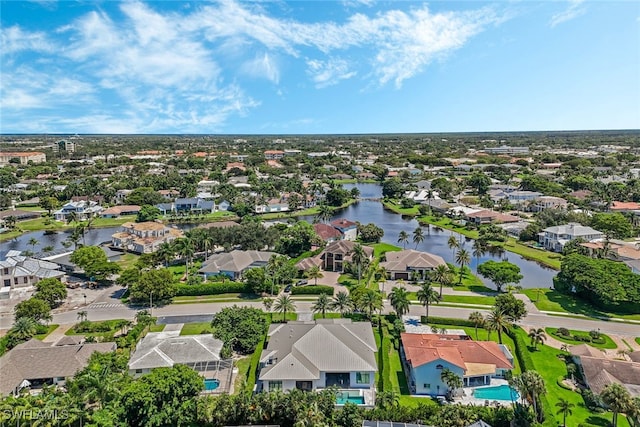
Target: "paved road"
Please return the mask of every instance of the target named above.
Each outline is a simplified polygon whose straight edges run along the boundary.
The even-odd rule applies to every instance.
[[[540,327],[564,327],[570,329],[582,330],[586,331],[600,329],[601,333],[631,336],[640,336],[640,325],[633,324],[553,316],[542,313],[531,313],[520,323]],[[89,320],[104,320],[120,318],[133,319],[137,310],[121,304],[107,303],[113,307],[100,308],[101,304],[95,304],[96,308],[91,306],[53,315],[53,323],[64,324],[77,322],[77,310],[87,309]],[[162,307],[154,307],[153,315],[158,317],[204,315],[210,315],[217,312],[224,307],[236,305],[251,306],[263,309],[262,302],[253,302],[231,303],[174,304]],[[444,307],[432,306],[430,310],[430,315],[434,316],[466,319],[472,311],[486,311],[473,308]],[[298,312],[312,312],[311,306],[313,302],[296,302]],[[4,315],[0,320],[0,329],[8,329],[12,323],[12,318]],[[424,315],[424,307],[412,305],[410,311],[410,315]],[[391,312],[390,304],[386,304],[385,312]]]

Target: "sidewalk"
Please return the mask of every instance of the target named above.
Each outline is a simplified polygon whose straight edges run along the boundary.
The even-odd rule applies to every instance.
[[[74,322],[70,324],[63,324],[59,325],[56,329],[43,339],[43,342],[50,343],[55,343],[61,338],[65,336],[66,332],[74,326]]]

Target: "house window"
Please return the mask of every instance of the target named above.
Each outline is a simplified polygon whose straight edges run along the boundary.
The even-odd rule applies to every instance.
[[[436,369],[441,370],[444,368],[443,365],[439,364],[436,366]]]
[[[423,383],[423,387],[426,389],[430,389],[431,388],[431,384],[426,383],[424,385]]]
[[[370,373],[366,372],[357,372],[356,375],[356,384],[369,384],[370,382]]]
[[[143,370],[141,369],[136,369],[135,372],[137,374],[142,374]]]
[[[271,391],[278,390],[282,390],[282,381],[269,381],[269,390]]]

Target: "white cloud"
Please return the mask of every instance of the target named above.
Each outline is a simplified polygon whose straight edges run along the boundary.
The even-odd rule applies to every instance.
[[[551,17],[550,22],[550,26],[553,27],[560,24],[571,20],[585,13],[586,10],[583,5],[584,0],[568,0],[568,7],[563,11],[555,14]]]
[[[307,72],[314,82],[317,88],[322,88],[337,84],[341,80],[349,79],[353,77],[357,74],[355,71],[350,71],[348,63],[344,60],[340,59],[330,59],[326,61],[316,60],[307,60]]]
[[[260,78],[264,78],[276,84],[279,84],[280,76],[279,67],[273,57],[267,53],[262,54],[264,55],[258,55],[253,59],[244,63],[241,68],[242,72],[252,77]]]
[[[54,50],[54,45],[47,38],[46,34],[42,32],[26,32],[18,25],[0,29],[1,50],[3,56],[23,51],[29,51],[50,52]]]

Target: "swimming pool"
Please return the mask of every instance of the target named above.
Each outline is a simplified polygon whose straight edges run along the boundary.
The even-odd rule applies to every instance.
[[[474,398],[489,400],[496,400],[515,401],[519,399],[520,397],[517,391],[513,389],[508,385],[499,385],[501,386],[486,387],[474,389],[473,394]]]
[[[338,391],[336,397],[336,404],[343,405],[347,403],[351,403],[359,405],[365,405],[365,398],[357,392],[353,393],[348,391]]]
[[[205,386],[205,390],[208,391],[212,391],[218,389],[220,385],[220,381],[217,379],[206,379],[204,380]]]

